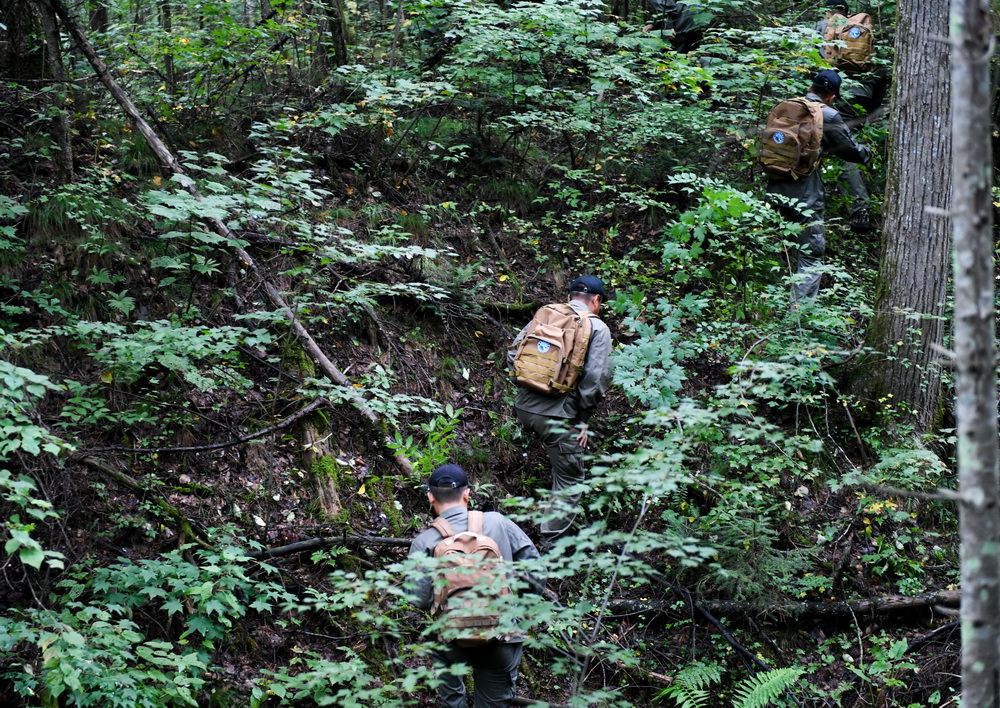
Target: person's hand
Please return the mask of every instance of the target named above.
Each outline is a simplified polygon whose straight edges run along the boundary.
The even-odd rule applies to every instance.
[[[586,448],[588,441],[588,428],[586,424],[582,424],[580,431],[576,439],[578,445],[583,448]]]
[[[642,32],[647,33],[648,33],[653,30],[653,25],[654,24],[651,23],[647,24],[643,27]]]

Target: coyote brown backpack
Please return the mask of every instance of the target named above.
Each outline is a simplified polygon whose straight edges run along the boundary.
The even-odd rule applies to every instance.
[[[810,101],[804,98],[796,98],[780,102],[769,113],[765,127],[760,136],[759,162],[769,177],[781,179],[797,179],[808,176],[818,167],[823,130],[823,103]]]
[[[513,375],[517,384],[536,392],[551,395],[559,395],[575,390],[583,367],[592,331],[589,312],[580,313],[567,303],[546,305],[538,310],[529,325],[515,353]]]
[[[483,511],[468,511],[468,531],[456,533],[451,525],[440,515],[431,525],[444,537],[434,548],[434,557],[442,559],[435,571],[433,604],[431,611],[434,617],[443,616],[442,639],[464,647],[473,647],[487,643],[497,637],[500,620],[499,598],[510,593],[503,567],[503,560],[498,544],[483,533]]]
[[[867,71],[871,68],[871,60],[874,53],[874,39],[872,18],[866,13],[859,13],[846,18],[836,15],[828,19],[823,39],[831,43],[823,47],[824,58],[834,66],[849,74]]]

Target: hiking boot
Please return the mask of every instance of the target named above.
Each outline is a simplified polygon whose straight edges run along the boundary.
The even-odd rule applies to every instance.
[[[864,209],[859,211],[850,217],[849,226],[854,233],[861,234],[869,233],[875,230],[875,225],[868,210]]]

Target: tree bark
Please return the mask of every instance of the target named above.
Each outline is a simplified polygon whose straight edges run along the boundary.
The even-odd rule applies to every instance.
[[[347,45],[350,29],[344,4],[341,0],[326,0],[325,6],[327,15],[328,33],[335,67],[343,66],[348,63]],[[321,47],[324,42],[320,42]]]
[[[948,6],[940,0],[900,0],[895,48],[896,55],[891,107],[891,127],[882,253],[876,297],[876,312],[866,335],[866,344],[885,356],[869,359],[856,390],[878,412],[890,408],[901,411],[901,422],[912,424],[918,434],[927,431],[939,419],[941,408],[941,374],[934,347],[943,341],[950,244],[946,212],[950,197],[950,85],[948,55]]]
[[[177,88],[173,52],[173,47],[170,46],[164,56],[164,72],[166,77],[167,89],[172,96],[177,94]],[[172,33],[172,8],[169,0],[160,0],[160,10],[162,30],[168,39]]]
[[[958,440],[958,467],[961,498],[960,513],[962,604],[962,704],[979,708],[1000,708],[1000,504],[1000,485],[998,481],[998,437],[992,217],[991,105],[990,64],[993,36],[993,19],[988,0],[951,0],[952,99],[953,183],[952,215],[954,247],[954,332],[956,368],[956,409]]]
[[[54,13],[51,7],[43,0],[35,0],[34,5],[42,23],[45,35],[46,53],[47,62],[53,79],[56,83],[54,91],[50,94],[53,105],[53,131],[57,152],[54,159],[58,184],[71,184],[74,180],[73,157],[69,116],[67,107],[68,87],[61,48],[61,42]]]

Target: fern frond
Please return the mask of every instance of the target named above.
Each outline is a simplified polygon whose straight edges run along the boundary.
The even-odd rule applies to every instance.
[[[657,698],[668,698],[673,699],[676,703],[677,708],[704,708],[710,695],[708,691],[704,689],[698,689],[683,685],[676,684],[657,694]]]
[[[800,676],[804,673],[804,669],[797,667],[791,667],[772,670],[752,677],[742,682],[735,690],[735,708],[765,708],[791,688]]]
[[[696,689],[703,689],[721,681],[722,675],[722,669],[718,664],[699,661],[694,661],[686,666],[675,675],[675,685],[682,685]]]
[[[707,704],[710,694],[707,688],[721,680],[722,672],[720,665],[696,661],[687,665],[675,675],[673,684],[656,695],[657,701],[664,699],[671,699],[675,701],[678,708],[702,708]]]

